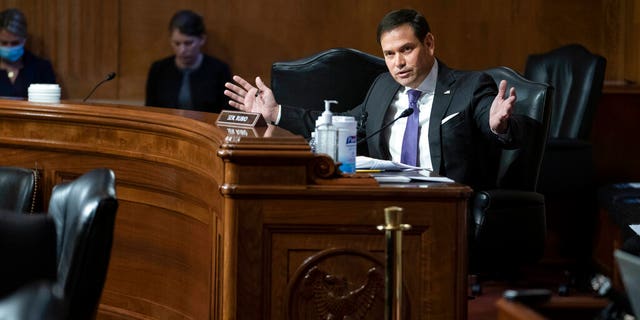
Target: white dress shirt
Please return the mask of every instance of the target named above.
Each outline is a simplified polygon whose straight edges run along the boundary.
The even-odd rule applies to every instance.
[[[416,89],[421,91],[422,93],[418,101],[419,111],[419,139],[418,162],[417,166],[431,170],[433,170],[430,154],[430,149],[428,137],[430,117],[434,96],[438,71],[438,61],[435,60],[433,67],[423,82]],[[407,121],[407,116],[397,121],[385,130],[383,138],[389,140],[389,150],[392,160],[400,163],[404,133]],[[407,91],[414,88],[404,87],[399,90],[392,102],[385,117],[385,124],[398,117],[403,111],[409,107],[409,103]]]

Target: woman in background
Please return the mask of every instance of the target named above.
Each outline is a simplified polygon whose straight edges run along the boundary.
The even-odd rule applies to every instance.
[[[28,97],[28,86],[33,83],[55,83],[55,75],[51,63],[48,61],[38,57],[26,50],[24,48],[27,37],[27,24],[26,19],[23,13],[17,9],[6,9],[0,13],[0,96],[9,97]]]
[[[225,83],[231,80],[231,74],[227,64],[211,56],[204,54],[201,50],[206,40],[205,27],[201,16],[189,10],[182,10],[174,14],[169,25],[170,43],[175,55],[163,59],[153,63],[150,69],[147,80],[145,105],[149,106],[177,108],[218,113],[226,106],[228,100],[224,94]]]

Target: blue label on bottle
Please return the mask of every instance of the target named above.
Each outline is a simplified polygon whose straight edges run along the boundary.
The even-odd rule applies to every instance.
[[[355,163],[344,163],[339,166],[340,171],[344,173],[355,173]]]

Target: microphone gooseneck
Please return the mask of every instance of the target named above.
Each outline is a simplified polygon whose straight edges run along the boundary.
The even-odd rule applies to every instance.
[[[390,123],[392,123],[401,118],[410,116],[410,115],[414,113],[414,109],[410,108],[407,108],[395,119]]]
[[[414,113],[414,109],[410,108],[407,108],[397,117],[383,126],[382,127],[371,134],[362,139],[357,142],[357,144],[360,144],[366,141],[372,137],[378,134],[383,130],[387,128],[392,124],[398,120],[409,116]]]
[[[89,93],[82,101],[83,102],[84,102],[93,94],[96,89],[104,83],[111,80],[115,78],[116,74],[115,72],[110,72],[106,77],[93,87],[93,88]]]

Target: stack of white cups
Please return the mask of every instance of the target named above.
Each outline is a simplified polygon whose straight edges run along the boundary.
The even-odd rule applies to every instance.
[[[60,103],[61,90],[59,84],[31,84],[28,89],[28,101],[32,102],[49,103]]]

